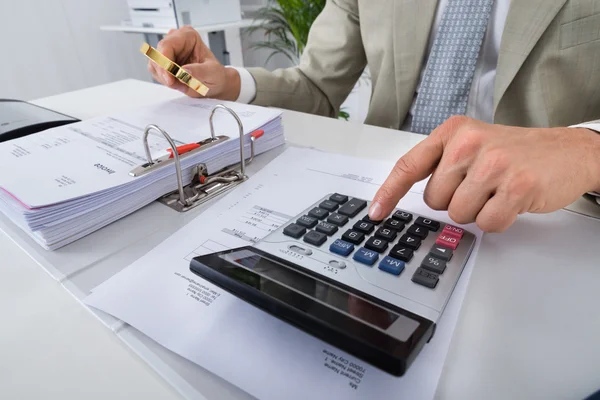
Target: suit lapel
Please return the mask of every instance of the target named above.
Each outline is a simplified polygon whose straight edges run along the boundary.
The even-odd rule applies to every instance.
[[[499,54],[497,69],[497,74],[494,91],[494,115],[501,99],[535,45],[566,2],[568,0],[512,0],[503,33]]]
[[[423,58],[426,50],[429,36],[434,18],[438,0],[388,0],[394,2],[393,14],[394,18],[393,25],[393,35],[394,63],[399,117],[403,119],[410,107],[421,70]]]

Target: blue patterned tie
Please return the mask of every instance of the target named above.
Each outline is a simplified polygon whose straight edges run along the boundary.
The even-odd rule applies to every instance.
[[[449,0],[441,20],[437,35],[434,41],[418,92],[412,120],[411,130],[417,133],[428,134],[452,115],[465,115],[469,93],[477,61],[491,12],[493,0]]]

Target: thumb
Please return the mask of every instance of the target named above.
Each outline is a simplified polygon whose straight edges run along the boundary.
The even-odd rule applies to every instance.
[[[444,146],[440,135],[434,135],[432,134],[422,141],[397,161],[390,174],[376,194],[369,210],[369,216],[372,220],[379,221],[387,217],[414,184],[426,178],[431,174],[441,158]]]
[[[214,69],[214,65],[212,66],[207,62],[203,62],[199,63],[187,64],[183,66],[182,65],[182,69],[194,78],[199,81],[210,89],[215,88]],[[186,85],[185,86],[187,89],[186,94],[191,97],[202,97],[200,94]]]

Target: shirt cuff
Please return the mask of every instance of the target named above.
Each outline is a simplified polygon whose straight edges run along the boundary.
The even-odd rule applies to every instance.
[[[586,123],[578,124],[579,125],[570,126],[570,128],[586,128],[597,132],[600,133],[600,120],[598,121],[594,121]]]
[[[240,103],[247,104],[251,103],[255,99],[257,90],[256,87],[256,83],[254,79],[248,70],[244,68],[240,68],[231,66],[227,66],[227,68],[232,68],[236,70],[239,74],[240,78],[240,92],[238,97],[236,101]]]

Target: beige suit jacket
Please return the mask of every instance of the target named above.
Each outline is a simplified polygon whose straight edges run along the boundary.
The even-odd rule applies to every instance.
[[[299,66],[270,72],[260,68],[249,69],[258,86],[254,104],[280,107],[322,115],[335,116],[367,64],[372,76],[372,95],[366,123],[398,129],[404,121],[412,103],[437,6],[438,0],[328,0],[325,8],[314,23]],[[494,122],[507,125],[547,127],[564,126],[600,119],[600,0],[512,0],[501,43],[494,94]]]

